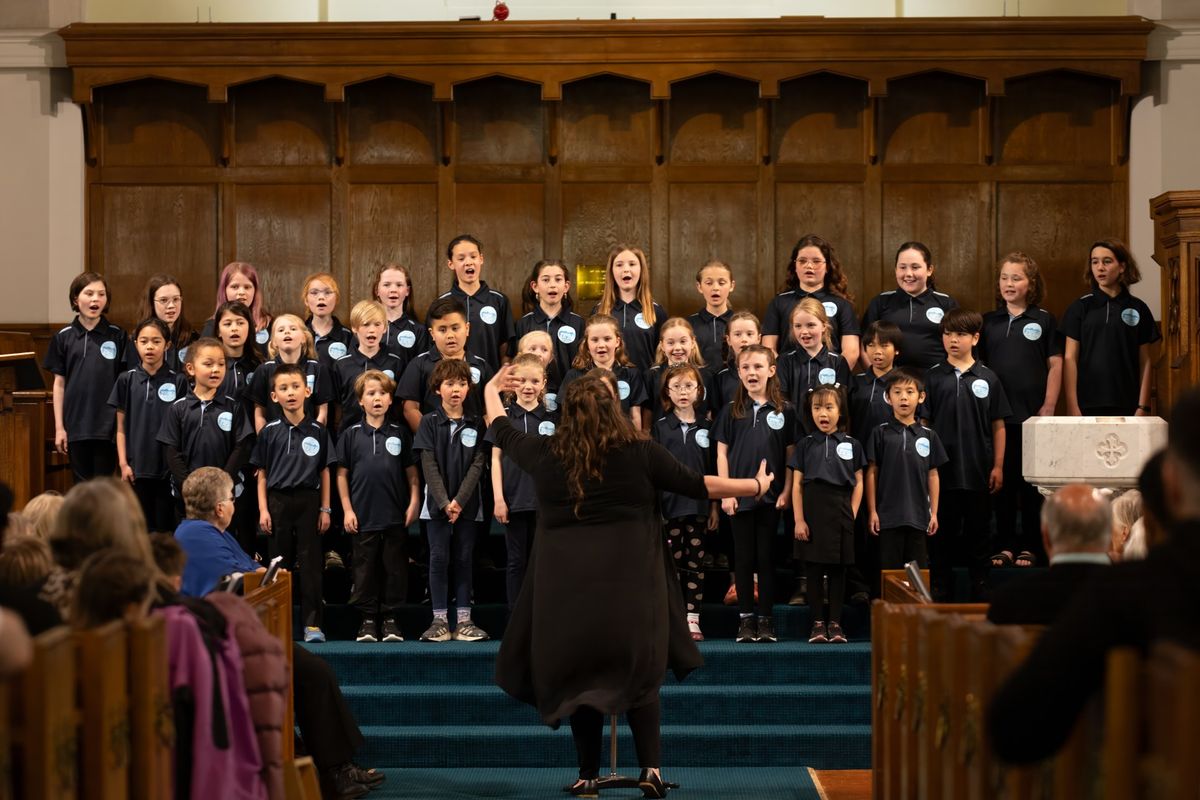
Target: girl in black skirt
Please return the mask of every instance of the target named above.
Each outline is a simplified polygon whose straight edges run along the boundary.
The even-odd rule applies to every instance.
[[[845,397],[840,387],[824,386],[815,390],[809,397],[810,412],[818,430],[799,440],[788,465],[794,472],[792,489],[796,539],[807,542],[807,598],[813,620],[809,643],[847,642],[840,625],[845,588],[846,566],[854,564],[854,522],[863,494],[863,470],[866,464],[861,444],[846,433]],[[822,579],[828,576],[828,626],[823,615],[825,596]]]

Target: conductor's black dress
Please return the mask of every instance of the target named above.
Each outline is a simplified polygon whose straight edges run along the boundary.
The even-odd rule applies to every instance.
[[[533,478],[539,503],[537,529],[528,569],[498,654],[496,683],[513,697],[535,706],[543,720],[552,727],[583,705],[609,715],[653,702],[669,667],[680,679],[704,663],[687,629],[682,598],[668,553],[657,505],[659,492],[666,491],[697,498],[707,497],[703,476],[679,464],[662,446],[649,441],[638,441],[609,452],[601,480],[586,480],[579,517],[575,515],[563,465],[550,451],[550,437],[522,434],[513,428],[506,417],[492,422],[491,433],[497,446]]]

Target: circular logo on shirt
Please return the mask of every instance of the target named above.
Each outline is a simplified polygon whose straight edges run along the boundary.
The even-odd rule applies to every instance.
[[[695,443],[702,448],[709,448],[710,444],[709,431],[704,429],[698,429],[695,433]]]
[[[784,427],[785,418],[783,412],[774,411],[767,413],[766,420],[769,427],[774,430],[780,430]]]
[[[935,306],[927,309],[925,316],[931,322],[938,325],[942,320],[944,316],[944,309]]]
[[[337,359],[342,357],[347,354],[348,350],[344,343],[335,341],[330,344],[328,348],[328,354],[333,359]]]
[[[651,324],[646,321],[643,314],[640,312],[635,315],[634,320],[636,325],[641,329],[646,330],[651,328]]]
[[[497,320],[497,313],[495,309],[489,306],[484,306],[480,311],[480,319],[485,323],[489,325],[495,324]]]
[[[577,336],[576,332],[572,327],[564,326],[558,329],[557,334],[559,341],[568,345],[574,342]]]
[[[1035,322],[1032,322],[1025,325],[1022,330],[1023,335],[1027,340],[1036,341],[1042,337],[1043,330],[1040,324]]]
[[[391,380],[395,381],[395,374],[393,370],[389,369],[385,369],[381,371]]]
[[[232,429],[233,416],[231,412],[226,411],[219,414],[217,418],[217,424],[220,429],[226,432],[230,432]]]
[[[819,382],[824,385],[830,385],[835,383],[836,379],[836,371],[832,368],[827,367],[821,369],[818,374]]]
[[[1125,324],[1132,327],[1137,325],[1140,321],[1140,314],[1138,310],[1133,308],[1126,308],[1121,312],[1120,317]]]
[[[115,343],[111,342],[104,342],[100,348],[100,352],[103,357],[108,360],[114,360],[117,355],[117,347]]]
[[[174,402],[177,397],[177,392],[175,384],[165,383],[160,385],[157,391],[157,395],[160,401],[168,403]]]
[[[477,384],[481,381],[481,371],[476,367],[472,366],[470,369],[472,383]]]
[[[837,316],[838,308],[836,304],[830,301],[824,301],[822,304],[826,314],[831,319]]]
[[[849,442],[843,442],[837,445],[836,450],[837,455],[843,460],[848,461],[852,460],[854,453],[853,445]]]
[[[251,373],[246,374],[245,379],[247,387],[254,378],[254,372],[249,372]]]
[[[617,380],[619,398],[622,400],[626,400],[630,396],[631,390],[629,383],[623,380]]]
[[[547,420],[541,422],[538,427],[538,433],[543,436],[550,436],[554,434],[556,427],[552,421]]]
[[[244,489],[244,484],[240,481],[234,485],[234,491],[235,499],[241,497],[243,493]]]
[[[403,330],[398,334],[397,339],[400,345],[406,349],[410,349],[416,344],[416,337],[415,333],[409,330]]]
[[[183,346],[178,352],[178,358],[181,364],[186,363],[187,357],[188,348]]]
[[[266,345],[269,340],[269,331],[264,329],[257,332],[255,337],[256,341],[259,345]]]
[[[986,380],[982,379],[977,379],[972,382],[971,387],[972,393],[980,399],[987,398],[990,392],[990,388]]]
[[[558,398],[556,393],[546,393],[544,400],[547,410],[552,412],[558,410]]]
[[[464,428],[461,432],[460,437],[462,445],[467,448],[472,448],[476,445],[478,436],[477,431],[473,428]]]
[[[312,392],[315,386],[315,376],[310,374],[311,375],[306,375],[306,384],[309,391]]]
[[[396,456],[400,455],[402,448],[402,440],[396,436],[390,436],[385,441],[385,448],[389,454]]]
[[[317,439],[311,436],[306,436],[301,443],[301,448],[306,456],[313,457],[317,455],[320,451],[320,445]]]
[[[919,437],[915,443],[915,449],[919,456],[924,457],[929,457],[931,447],[929,438],[924,437]]]

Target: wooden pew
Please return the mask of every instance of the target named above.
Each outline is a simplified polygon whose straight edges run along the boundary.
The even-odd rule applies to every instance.
[[[129,797],[130,730],[127,625],[120,621],[114,621],[97,628],[74,633],[78,663],[79,696],[82,713],[79,739],[83,780],[81,797],[97,800],[116,800]]]
[[[76,680],[77,663],[75,641],[70,629],[60,627],[43,633],[34,639],[33,661],[28,669],[9,684],[12,718],[11,736],[17,754],[12,759],[14,770],[14,796],[55,800],[75,799],[79,787],[78,760],[78,723]]]
[[[264,625],[270,633],[281,641],[287,658],[289,682],[294,684],[293,659],[292,605],[291,577],[290,573],[281,571],[273,583],[265,587],[261,586],[262,573],[251,573],[244,576],[245,598],[255,609]],[[294,685],[291,685],[286,695],[283,725],[283,762],[286,770],[295,758],[294,737]]]
[[[172,796],[172,752],[175,736],[171,702],[165,621],[160,616],[152,616],[129,626],[129,698],[132,753],[131,796],[137,800],[153,800]]]
[[[1155,797],[1164,800],[1196,800],[1200,795],[1200,676],[1200,654],[1172,643],[1160,642],[1153,646],[1146,668],[1146,702],[1144,706],[1147,722],[1144,756],[1141,760],[1139,788],[1142,797]]]

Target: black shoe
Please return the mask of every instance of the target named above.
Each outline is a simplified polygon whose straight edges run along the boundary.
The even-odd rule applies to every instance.
[[[755,617],[749,616],[740,619],[739,627],[735,641],[738,643],[751,643],[758,640],[758,627]]]
[[[380,785],[386,780],[386,776],[383,772],[370,768],[365,768],[359,765],[351,763],[352,774],[357,782],[366,786],[372,789]]]
[[[383,623],[381,641],[386,642],[404,642],[403,637],[394,618],[386,618]]]
[[[667,793],[667,787],[662,778],[659,770],[642,769],[639,781],[639,787],[641,790],[644,798],[665,798]]]
[[[779,641],[774,630],[772,617],[760,617],[758,620],[758,628],[756,641],[764,643],[773,643]]]
[[[830,621],[828,624],[827,631],[827,640],[831,643],[845,643],[848,641],[839,623]]]
[[[571,786],[567,788],[567,792],[573,796],[587,798],[599,798],[599,790],[597,784],[597,779],[579,779]]]
[[[373,643],[378,641],[376,620],[368,618],[364,618],[356,636],[356,641],[359,642]]]
[[[727,555],[723,553],[716,555],[715,562],[715,567],[719,570],[728,570],[730,566],[729,560]]]
[[[815,621],[812,626],[809,643],[825,643],[829,641],[827,637],[825,623],[822,621]]]
[[[356,800],[365,796],[370,792],[370,788],[354,779],[353,773],[354,769],[353,764],[347,763],[329,770],[323,783],[323,796],[335,800]]]
[[[867,591],[859,591],[852,594],[849,599],[849,603],[856,605],[870,605],[870,597]]]
[[[802,584],[798,586],[788,602],[788,606],[801,606],[806,604],[806,592]]]
[[[709,569],[713,569],[715,565],[715,561],[714,556],[710,553],[706,553],[702,561],[701,567],[706,570]]]

